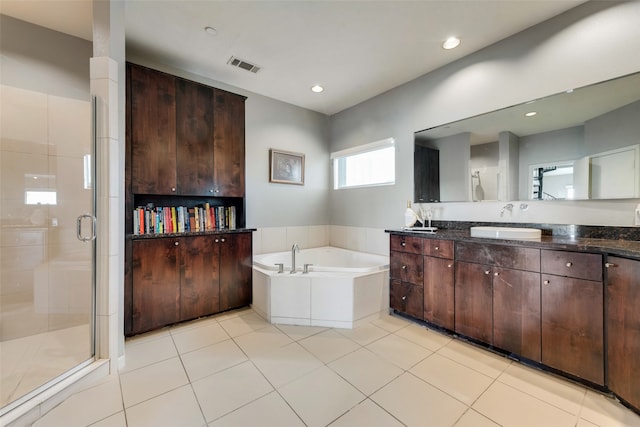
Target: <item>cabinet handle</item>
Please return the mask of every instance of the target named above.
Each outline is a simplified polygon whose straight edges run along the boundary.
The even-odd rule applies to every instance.
[[[495,272],[494,275],[494,276],[498,277],[496,276],[499,276],[500,273],[499,272]]]
[[[489,270],[485,270],[484,273],[486,275],[488,275],[492,272]]]
[[[617,267],[617,264],[613,263],[606,262],[605,265],[606,268]]]
[[[543,284],[544,283],[546,285],[550,284],[550,281],[548,280],[544,280]]]
[[[174,188],[173,186],[171,189],[172,192],[175,192],[176,190],[175,186]]]
[[[404,264],[402,267],[403,270],[406,270],[407,268],[406,264],[405,266]]]
[[[402,247],[405,247],[406,246],[406,242],[402,241],[401,244]]]
[[[452,268],[452,264],[447,264],[448,269],[449,268]]]
[[[178,246],[179,244],[179,242],[177,241],[173,243],[175,244],[173,245]]]
[[[566,267],[570,267],[574,264],[571,262],[567,262],[566,265]]]
[[[209,192],[212,193],[215,191],[212,189],[210,189]]]
[[[402,301],[406,301],[406,296],[402,296],[401,300],[402,298]]]
[[[225,238],[221,238],[221,242],[225,243],[223,242],[225,242]]]
[[[219,240],[217,237],[215,240],[215,243],[218,243],[219,241]]]
[[[438,251],[439,250],[439,246],[435,246],[434,249],[434,250]]]

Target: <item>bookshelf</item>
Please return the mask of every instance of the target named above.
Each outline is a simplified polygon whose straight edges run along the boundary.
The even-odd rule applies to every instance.
[[[127,62],[126,140],[127,148],[125,167],[125,335],[130,336],[175,323],[251,304],[252,230],[246,229],[245,210],[245,184],[244,105],[245,97]]]

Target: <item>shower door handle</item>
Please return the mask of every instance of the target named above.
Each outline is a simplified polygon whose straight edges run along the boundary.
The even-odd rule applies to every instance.
[[[96,239],[96,217],[90,214],[84,214],[77,217],[77,239],[84,242],[91,241]],[[91,234],[88,236],[82,236],[82,227],[83,219],[87,219],[87,218],[91,220]]]

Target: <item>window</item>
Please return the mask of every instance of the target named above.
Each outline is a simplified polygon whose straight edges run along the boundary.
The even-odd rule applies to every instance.
[[[339,189],[368,186],[391,185],[395,184],[395,147],[393,138],[387,139],[332,153],[330,158],[333,160],[334,178],[334,189]]]

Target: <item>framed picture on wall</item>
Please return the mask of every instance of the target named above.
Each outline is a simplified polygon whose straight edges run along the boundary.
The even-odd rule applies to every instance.
[[[270,173],[269,182],[302,185],[304,184],[304,177],[305,155],[300,153],[291,152],[273,149],[269,149]]]

